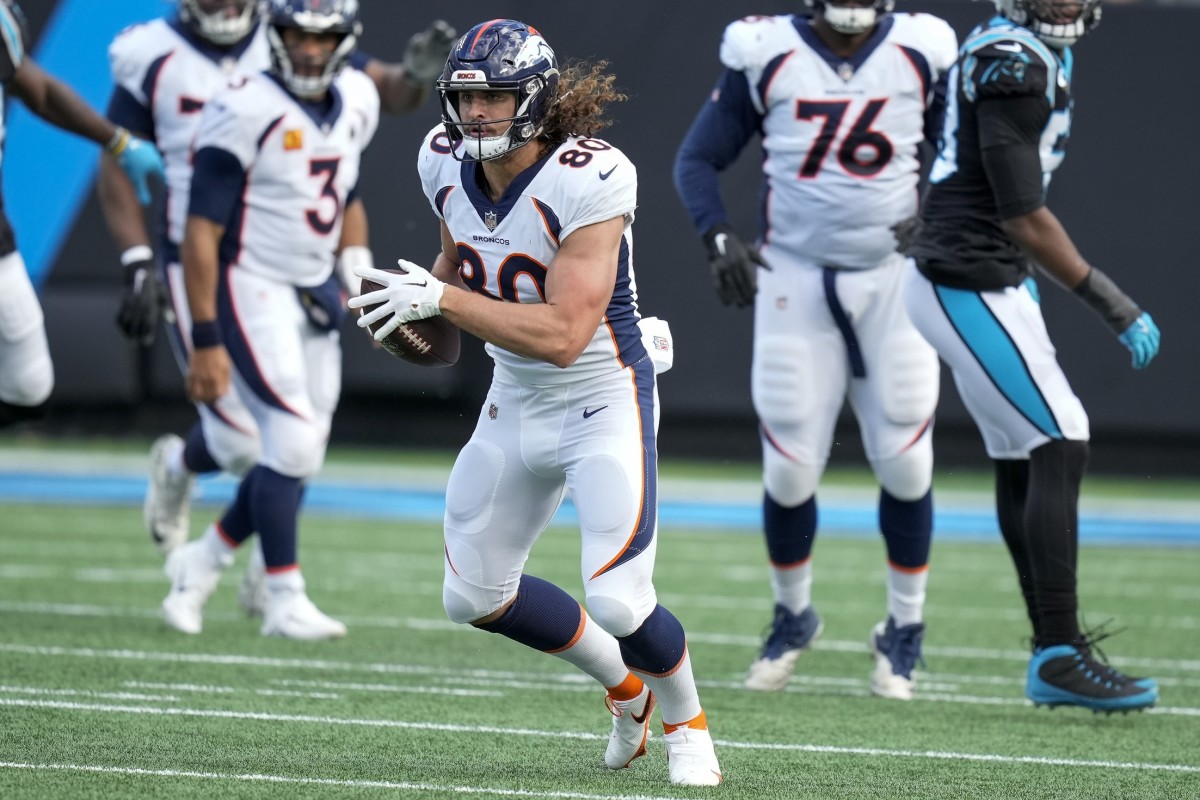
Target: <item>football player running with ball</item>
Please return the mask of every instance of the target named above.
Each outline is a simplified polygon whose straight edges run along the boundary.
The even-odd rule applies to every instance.
[[[887,556],[887,615],[867,637],[876,661],[870,687],[877,696],[911,700],[924,629],[923,616],[932,528],[932,423],[940,386],[937,355],[907,319],[901,290],[905,264],[896,239],[917,211],[919,150],[924,141],[936,142],[946,76],[956,52],[956,37],[946,22],[926,14],[890,14],[893,0],[810,0],[813,16],[748,17],[727,27],[721,46],[722,75],[680,147],[675,166],[677,190],[708,247],[717,293],[725,304],[754,305],[752,399],[760,422],[764,480],[763,521],[775,606],[770,631],[746,679],[747,688],[779,691],[788,684],[798,659],[823,630],[812,602],[813,552],[818,520],[816,493],[830,453],[838,417],[847,399],[857,416],[867,458],[881,486],[878,516]],[[765,154],[761,249],[743,243],[730,225],[719,192],[718,172],[731,165],[750,140],[761,134]]]
[[[520,21],[495,20],[474,26],[453,48],[438,86],[444,123],[428,134],[417,160],[423,188],[440,223],[442,249],[430,271],[402,260],[406,275],[361,268],[355,273],[385,286],[349,302],[355,309],[381,304],[358,320],[361,327],[383,319],[375,338],[385,337],[397,324],[439,314],[486,341],[496,369],[474,433],[457,458],[446,491],[443,603],[450,619],[498,634],[570,662],[605,686],[613,720],[604,764],[619,770],[644,753],[654,705],[661,707],[671,784],[716,785],[722,777],[694,680],[684,631],[678,620],[657,602],[652,576],[657,544],[657,402],[655,363],[642,342],[630,240],[637,190],[635,167],[615,146],[593,136],[607,126],[604,105],[620,99],[601,63],[560,68],[554,52],[538,31]],[[560,587],[522,572],[531,549],[568,491],[578,510],[582,542],[581,568],[587,611]]]
[[[1085,261],[1060,223],[1045,204],[1045,190],[1054,169],[1061,163],[1071,126],[1072,45],[1100,21],[1100,0],[995,0],[999,14],[975,29],[964,43],[952,75],[941,151],[932,168],[930,190],[923,211],[923,228],[910,252],[915,259],[905,290],[909,314],[952,370],[959,393],[978,426],[995,467],[997,511],[1001,532],[1015,566],[1033,630],[1033,654],[1027,670],[1026,696],[1037,704],[1077,705],[1100,711],[1139,709],[1155,704],[1159,693],[1154,680],[1128,677],[1096,659],[1093,646],[1099,636],[1081,632],[1077,617],[1078,496],[1088,454],[1089,421],[1058,363],[1042,317],[1032,273],[1032,261],[1096,311],[1131,352],[1134,369],[1146,367],[1159,349],[1159,332],[1153,321],[1108,277]]]
[[[342,637],[346,626],[322,613],[308,598],[297,558],[297,520],[305,482],[321,468],[341,382],[341,353],[338,326],[343,306],[334,267],[345,222],[363,203],[357,196],[361,154],[373,137],[378,121],[380,97],[368,75],[346,66],[360,31],[357,0],[271,0],[264,12],[271,49],[271,69],[235,81],[206,104],[194,144],[194,168],[181,253],[191,325],[191,357],[185,385],[193,402],[210,404],[225,396],[234,382],[261,438],[261,454],[241,479],[235,500],[201,537],[171,551],[165,567],[173,586],[162,607],[169,625],[187,634],[200,632],[202,608],[237,547],[257,532],[267,568],[262,634],[309,640]]]

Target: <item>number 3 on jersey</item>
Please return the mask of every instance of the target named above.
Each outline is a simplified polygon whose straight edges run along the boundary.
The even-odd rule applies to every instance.
[[[342,211],[342,201],[337,192],[334,183],[339,168],[340,158],[318,159],[310,161],[310,175],[317,177],[325,175],[324,184],[321,191],[321,197],[332,201],[333,206],[332,211],[328,218],[322,217],[319,210],[310,209],[305,212],[306,218],[309,224],[314,230],[323,235],[328,235],[333,231]]]
[[[894,155],[894,148],[887,136],[871,127],[886,104],[888,99],[870,100],[842,140],[836,155],[838,162],[847,173],[868,179],[882,171]],[[817,177],[828,154],[837,138],[851,101],[822,101],[798,100],[796,107],[797,119],[808,121],[820,118],[824,119],[799,173],[800,179],[812,179]]]

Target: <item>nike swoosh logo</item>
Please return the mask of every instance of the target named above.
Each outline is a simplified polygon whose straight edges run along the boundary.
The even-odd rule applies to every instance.
[[[599,174],[600,180],[607,180],[619,165],[615,165],[606,172],[602,172]]]
[[[425,287],[427,286],[427,282],[424,281],[420,283],[415,283],[409,284],[409,285],[420,288]]]
[[[587,419],[600,412],[608,407],[607,405],[599,407],[593,410],[588,410],[586,407],[583,413],[583,418]]]
[[[1002,43],[994,45],[996,49],[1008,52],[1019,53],[1023,52],[1023,48],[1021,44],[1015,42],[1010,44],[1004,44]]]
[[[647,721],[654,709],[654,701],[652,695],[645,704],[641,715],[631,715],[631,719],[639,725],[645,725]]]

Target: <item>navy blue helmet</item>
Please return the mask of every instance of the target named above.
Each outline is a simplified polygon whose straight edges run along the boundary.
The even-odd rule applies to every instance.
[[[260,8],[258,0],[179,0],[178,14],[181,22],[200,37],[220,46],[234,45],[252,32],[260,16]]]
[[[272,68],[292,93],[303,98],[320,97],[326,92],[340,71],[347,63],[361,33],[358,0],[268,0],[265,7],[268,40],[270,45]],[[300,74],[284,42],[283,30],[288,28],[310,33],[341,35],[338,45],[318,75]]]
[[[1053,0],[994,0],[997,9],[1002,16],[1029,29],[1049,46],[1059,49],[1071,46],[1080,38],[1099,24],[1101,16],[1100,0],[1080,0],[1074,3],[1064,3]]]
[[[536,138],[557,98],[559,75],[558,62],[553,50],[535,28],[517,20],[498,19],[475,25],[453,46],[442,74],[436,83],[442,106],[442,118],[456,158],[463,160],[487,160],[500,157]],[[463,91],[482,92],[513,92],[517,105],[513,116],[486,121],[491,124],[509,122],[509,127],[499,135],[485,136],[479,127],[474,134],[459,115],[458,94]]]

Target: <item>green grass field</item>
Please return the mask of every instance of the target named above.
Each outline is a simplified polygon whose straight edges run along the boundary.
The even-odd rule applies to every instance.
[[[740,687],[771,605],[760,539],[744,531],[662,530],[656,579],[661,601],[682,619],[727,782],[715,790],[670,787],[660,738],[631,769],[610,773],[601,762],[609,723],[602,690],[561,662],[492,635],[449,624],[440,608],[441,534],[438,525],[305,517],[301,550],[311,597],[326,611],[348,622],[350,635],[340,642],[309,644],[264,638],[236,606],[243,555],[207,606],[204,633],[192,638],[168,630],[157,614],[167,583],[134,507],[0,504],[0,798],[368,798],[1008,798],[1200,798],[1200,548],[1085,547],[1081,559],[1081,589],[1089,622],[1113,618],[1127,630],[1104,645],[1116,666],[1161,680],[1161,706],[1146,713],[1106,716],[1075,709],[1034,709],[1023,700],[1026,627],[1010,565],[1000,543],[936,542],[918,699],[908,704],[871,698],[865,636],[883,612],[883,546],[872,537],[824,535],[817,544],[815,604],[827,623],[823,640],[804,658],[787,693],[762,695]],[[577,535],[557,527],[543,535],[528,570],[579,594]],[[711,476],[711,468],[677,466],[673,473],[689,478]],[[214,514],[202,507],[193,516],[194,533]]]

